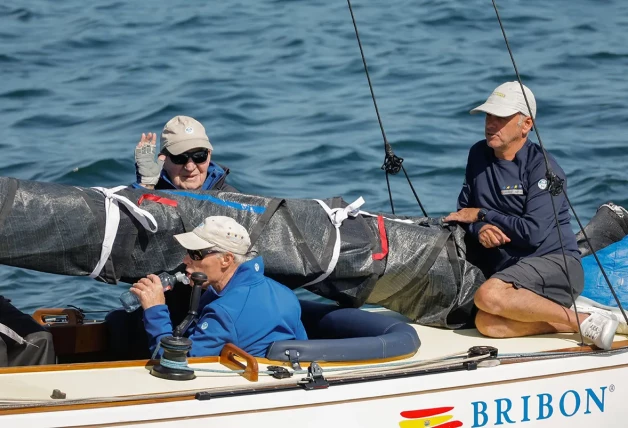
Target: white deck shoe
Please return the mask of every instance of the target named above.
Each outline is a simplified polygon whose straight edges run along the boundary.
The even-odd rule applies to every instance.
[[[616,334],[628,335],[628,325],[625,320],[621,313],[614,313],[609,310],[602,308],[591,306],[586,306],[576,305],[579,314],[586,313],[592,314],[597,313],[608,316],[612,315],[616,317],[619,322]],[[619,312],[618,307],[614,311]],[[573,310],[573,305],[571,309]]]
[[[619,322],[613,313],[599,313],[595,312],[588,317],[580,325],[583,336],[591,340],[596,347],[606,350],[610,350],[612,346],[613,340],[619,324]]]

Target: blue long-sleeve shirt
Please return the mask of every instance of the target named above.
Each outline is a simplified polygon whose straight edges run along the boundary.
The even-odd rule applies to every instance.
[[[491,249],[482,248],[483,256],[495,272],[516,263],[520,258],[533,257],[560,252],[561,248],[546,176],[546,167],[541,147],[528,139],[512,161],[497,159],[492,148],[483,140],[470,147],[464,184],[458,199],[458,208],[483,208],[488,211],[483,221],[473,223],[467,226],[467,231],[477,239],[480,228],[489,223],[499,228],[511,239],[510,243]],[[579,258],[579,253],[575,236],[570,226],[570,217],[568,204],[563,192],[554,199],[566,253]],[[550,154],[549,161],[552,169],[558,177],[565,179],[565,174]]]
[[[211,286],[202,296],[199,305],[199,319],[190,326],[185,334],[193,343],[189,356],[218,356],[225,343],[232,343],[255,357],[263,357],[271,343],[281,340],[307,340],[307,336],[300,318],[301,314],[300,303],[292,290],[264,275],[264,266],[261,256],[240,265],[224,289],[217,294]],[[173,330],[167,305],[156,305],[144,311],[144,324],[148,335],[150,349],[152,354],[162,336],[172,335]]]

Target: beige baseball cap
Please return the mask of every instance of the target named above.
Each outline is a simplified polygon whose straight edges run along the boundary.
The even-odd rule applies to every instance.
[[[193,250],[210,249],[217,246],[236,254],[245,255],[250,247],[250,238],[247,230],[233,219],[225,216],[211,216],[206,218],[202,224],[198,226],[191,232],[175,235],[174,238],[186,249]]]
[[[530,116],[530,112],[526,104],[525,99],[521,90],[521,85],[517,80],[511,82],[507,82],[497,87],[489,97],[485,103],[471,110],[470,113],[473,114],[483,112],[491,114],[500,117],[507,117],[519,113]],[[535,98],[531,90],[524,85],[525,94],[529,103],[533,118],[536,118],[536,103]]]
[[[177,155],[181,154],[189,150],[197,148],[206,148],[211,151],[213,148],[206,134],[205,129],[199,121],[187,116],[176,116],[167,122],[162,132],[160,139],[160,152],[167,150],[170,154]]]

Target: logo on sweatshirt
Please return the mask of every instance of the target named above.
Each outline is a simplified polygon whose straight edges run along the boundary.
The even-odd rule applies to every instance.
[[[514,184],[516,185],[502,186],[501,187],[501,194],[504,195],[522,195],[524,194],[523,190],[523,186],[520,184]]]
[[[544,190],[548,187],[548,180],[543,178],[538,181],[538,185],[539,189]]]

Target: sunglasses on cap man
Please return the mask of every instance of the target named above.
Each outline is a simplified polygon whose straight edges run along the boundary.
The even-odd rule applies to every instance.
[[[196,164],[200,164],[206,162],[208,158],[209,154],[209,149],[201,149],[193,152],[185,152],[178,155],[174,155],[166,151],[165,153],[175,165],[186,165],[190,158]]]
[[[199,261],[209,255],[214,254],[220,253],[221,252],[210,249],[194,250],[189,250],[188,248],[187,252],[191,259],[195,261]]]

